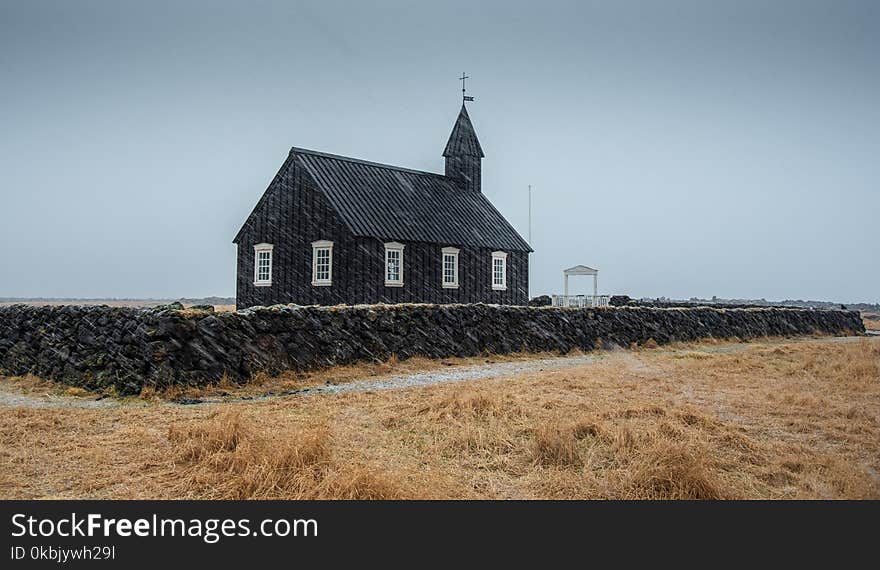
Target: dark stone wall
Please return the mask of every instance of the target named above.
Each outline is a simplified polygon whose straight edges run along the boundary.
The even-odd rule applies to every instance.
[[[615,295],[610,297],[609,302],[611,306],[621,307],[625,306],[636,307],[671,308],[689,308],[706,307],[724,309],[766,308],[770,307],[799,308],[793,305],[790,306],[783,303],[775,304],[733,303],[729,302],[691,301],[671,300],[649,299],[633,299],[625,295]]]
[[[542,308],[484,305],[412,305],[341,307],[264,306],[237,312],[182,311],[172,308],[143,309],[79,306],[37,307],[22,305],[0,307],[0,371],[8,375],[31,374],[97,390],[113,388],[124,394],[138,393],[145,385],[162,388],[177,384],[201,385],[219,380],[225,373],[236,382],[246,382],[257,371],[276,373],[286,369],[302,370],[361,361],[382,361],[394,354],[403,359],[412,356],[443,357],[524,351],[569,351],[575,348],[588,350],[612,344],[624,347],[654,339],[658,344],[709,337],[745,339],[768,336],[790,336],[816,333],[849,334],[865,332],[858,311],[765,308],[724,310],[709,308],[664,309],[631,307],[591,309]]]
[[[491,288],[491,249],[466,247],[459,244],[437,244],[406,242],[392,236],[382,239],[355,237],[345,226],[306,172],[292,158],[288,158],[238,236],[237,275],[237,308],[280,304],[319,305],[393,303],[487,303],[524,306],[528,301],[528,253],[509,251],[507,259],[507,290],[498,292]],[[332,286],[312,286],[312,241],[329,240],[334,242]],[[404,287],[386,287],[384,282],[385,242],[398,241],[404,244]],[[254,286],[254,244],[273,243],[273,277],[271,287]],[[459,289],[443,289],[441,283],[441,249],[446,246],[459,247]]]

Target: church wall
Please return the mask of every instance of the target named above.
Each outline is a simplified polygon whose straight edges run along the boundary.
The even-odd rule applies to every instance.
[[[491,257],[492,249],[467,247],[460,244],[437,244],[418,242],[404,242],[404,287],[387,287],[384,282],[384,240],[364,238],[359,241],[358,256],[363,258],[359,266],[365,270],[361,279],[363,287],[352,292],[356,303],[487,303],[509,305],[525,305],[528,301],[528,254],[524,252],[508,252],[507,289],[503,291],[494,291],[491,286]],[[459,249],[459,287],[455,289],[442,288],[442,247],[451,246]]]
[[[404,287],[386,287],[384,281],[384,242],[401,241],[390,235],[387,239],[354,237],[348,230],[303,167],[290,157],[272,183],[247,223],[238,243],[237,276],[237,308],[278,304],[321,305],[386,303],[487,303],[509,305],[525,305],[528,301],[528,252],[507,252],[507,289],[502,291],[491,290],[491,249],[470,247],[460,244],[431,244],[419,242],[404,242]],[[332,262],[332,286],[312,286],[312,241],[329,240],[334,242]],[[259,287],[254,285],[254,244],[269,243],[273,245],[273,273],[271,286]],[[459,249],[459,289],[443,289],[441,283],[441,247],[452,246]]]

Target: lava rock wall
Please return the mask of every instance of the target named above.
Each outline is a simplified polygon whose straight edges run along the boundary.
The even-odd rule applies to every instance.
[[[96,390],[114,389],[121,394],[137,394],[145,385],[159,389],[175,385],[203,385],[218,381],[225,374],[233,381],[245,383],[257,372],[275,374],[285,370],[305,370],[360,361],[382,361],[395,354],[402,359],[418,355],[435,358],[493,353],[587,350],[615,345],[626,347],[653,339],[658,344],[712,337],[746,339],[770,336],[792,336],[818,333],[838,335],[864,333],[864,327],[857,311],[776,308],[747,309],[614,307],[590,309],[482,305],[435,305],[413,304],[328,307],[284,305],[221,313],[172,306],[146,309],[82,306],[38,307],[23,305],[0,307],[0,371],[7,375],[30,374]]]

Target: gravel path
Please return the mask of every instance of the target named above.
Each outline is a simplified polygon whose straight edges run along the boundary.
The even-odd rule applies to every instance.
[[[84,408],[88,409],[114,407],[119,406],[121,402],[116,399],[108,397],[89,399],[85,398],[51,394],[37,395],[22,393],[14,386],[6,382],[4,378],[0,376],[0,407],[56,408]]]
[[[265,394],[251,398],[238,398],[239,400],[250,399],[262,399],[274,396],[300,394],[306,395],[319,394],[337,394],[410,388],[430,385],[468,381],[511,376],[527,373],[557,370],[596,361],[597,356],[579,356],[575,357],[559,357],[536,360],[465,366],[400,375],[389,376],[376,379],[363,380],[331,385],[317,386],[288,391]],[[205,399],[206,402],[230,401],[221,399],[213,400]]]
[[[342,384],[314,386],[300,389],[266,393],[257,396],[193,399],[180,399],[163,405],[185,405],[226,403],[259,400],[280,396],[334,394],[411,388],[437,384],[451,383],[513,376],[529,373],[558,370],[591,363],[614,352],[597,352],[589,356],[560,357],[477,365],[463,366],[353,381]],[[59,395],[32,395],[22,393],[14,386],[0,380],[0,407],[59,408],[102,408],[123,405],[126,401],[113,398],[90,399]],[[721,346],[704,346],[687,350],[709,353],[724,353],[739,352],[754,346],[767,346],[798,341],[791,339],[782,341],[741,343]],[[802,340],[832,343],[853,342],[865,337],[824,337],[819,339],[807,338]],[[149,405],[144,401],[133,400],[139,405]]]

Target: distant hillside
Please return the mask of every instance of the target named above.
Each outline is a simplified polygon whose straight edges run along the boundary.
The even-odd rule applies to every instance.
[[[166,304],[174,301],[178,301],[186,305],[235,305],[235,297],[223,297],[212,296],[201,298],[178,298],[174,299],[140,298],[75,298],[23,297],[0,297],[0,304],[22,303],[54,305],[65,304],[85,304],[92,305],[105,304],[119,306],[136,306],[147,307]]]

